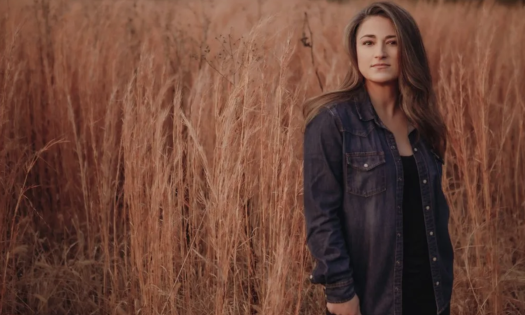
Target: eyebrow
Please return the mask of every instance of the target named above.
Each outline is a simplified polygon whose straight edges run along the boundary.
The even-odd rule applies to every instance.
[[[367,35],[362,36],[360,39],[364,37],[367,37],[376,38],[376,36],[371,34],[367,34]],[[389,35],[385,37],[385,39],[394,38],[397,36],[395,35]]]

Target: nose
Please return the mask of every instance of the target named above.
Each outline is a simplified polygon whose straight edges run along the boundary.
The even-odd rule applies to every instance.
[[[375,58],[378,59],[384,59],[386,56],[386,45],[383,43],[378,43],[380,44],[376,45],[377,48],[375,52]]]

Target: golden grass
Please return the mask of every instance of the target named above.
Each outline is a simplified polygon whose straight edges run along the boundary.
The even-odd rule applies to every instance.
[[[306,248],[302,207],[302,100],[319,92],[316,69],[324,87],[333,89],[342,78],[346,64],[341,42],[343,26],[362,4],[340,4],[317,1],[145,1],[39,1],[0,2],[0,314],[324,314],[322,288],[310,286],[306,276],[314,265]],[[523,314],[525,310],[525,152],[524,148],[525,98],[525,8],[490,5],[402,3],[419,22],[429,55],[439,101],[451,134],[443,184],[451,209],[451,232],[456,254],[453,314]],[[314,36],[314,68],[309,49],[301,44],[305,11]]]

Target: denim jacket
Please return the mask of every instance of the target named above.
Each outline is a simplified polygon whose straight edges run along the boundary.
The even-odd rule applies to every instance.
[[[358,295],[362,315],[402,315],[403,229],[402,205],[403,191],[403,166],[394,136],[379,119],[367,93],[363,92],[360,97],[325,107],[306,127],[304,137],[304,206],[307,245],[316,262],[316,266],[310,276],[310,283],[323,285],[327,302],[342,303]],[[454,255],[448,229],[449,208],[441,186],[443,160],[421,137],[417,140],[417,128],[408,134],[419,174],[424,216],[436,305],[439,314],[449,305],[452,292]]]

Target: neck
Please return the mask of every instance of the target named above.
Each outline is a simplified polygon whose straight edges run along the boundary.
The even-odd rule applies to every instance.
[[[397,82],[379,83],[371,82],[368,80],[366,80],[365,85],[370,98],[370,100],[376,111],[383,117],[388,118],[392,118],[397,110],[396,106],[399,93]]]

